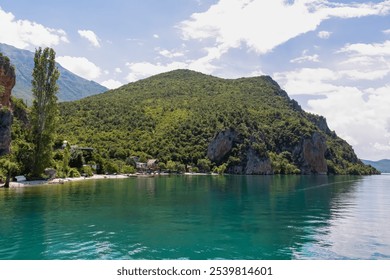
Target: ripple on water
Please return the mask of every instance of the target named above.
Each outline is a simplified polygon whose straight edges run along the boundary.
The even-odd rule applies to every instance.
[[[148,247],[142,245],[138,243],[137,244],[131,245],[131,250],[128,251],[128,255],[132,257],[138,255],[136,254],[140,254],[146,251],[147,251]]]
[[[10,260],[15,259],[15,258],[17,255],[17,253],[20,249],[20,247],[18,243],[8,243],[7,246],[0,246],[0,259],[5,260]]]

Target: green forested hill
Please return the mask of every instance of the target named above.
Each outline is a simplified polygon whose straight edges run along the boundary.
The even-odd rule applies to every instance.
[[[120,167],[123,163],[130,163],[130,156],[139,156],[143,159],[156,158],[164,165],[191,166],[201,170],[218,167],[232,173],[251,174],[298,173],[342,173],[365,174],[375,172],[357,159],[350,145],[330,131],[324,118],[304,112],[297,103],[293,100],[268,76],[230,80],[218,78],[187,70],[176,70],[123,86],[121,88],[73,102],[60,103],[61,121],[58,136],[58,143],[66,139],[70,144],[93,147],[100,162],[114,164]]]

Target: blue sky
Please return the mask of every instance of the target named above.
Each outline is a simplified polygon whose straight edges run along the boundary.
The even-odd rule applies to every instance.
[[[33,51],[37,47],[51,46],[57,51],[57,61],[70,70],[85,78],[96,81],[110,88],[114,88],[158,73],[180,68],[186,68],[225,78],[233,78],[266,74],[272,76],[305,110],[325,116],[331,129],[351,144],[360,158],[377,160],[390,157],[390,1],[284,0],[114,0],[107,1],[65,0],[52,1],[43,0],[0,0],[0,42]]]

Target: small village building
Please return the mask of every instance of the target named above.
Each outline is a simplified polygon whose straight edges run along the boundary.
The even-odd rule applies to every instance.
[[[16,181],[19,182],[23,182],[27,180],[25,176],[21,175],[17,176],[15,176]]]
[[[136,169],[139,170],[146,170],[147,168],[147,163],[140,162],[136,162]]]
[[[156,159],[149,159],[147,162],[147,167],[148,169],[153,171],[158,169],[158,160]]]

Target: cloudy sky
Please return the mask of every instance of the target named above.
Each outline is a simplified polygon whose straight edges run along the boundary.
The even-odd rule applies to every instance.
[[[37,46],[51,46],[57,51],[57,61],[74,73],[112,88],[162,72],[180,68],[186,68],[225,78],[233,78],[266,74],[272,76],[305,110],[325,116],[331,129],[350,143],[360,158],[377,160],[390,157],[390,0],[381,1],[319,0],[115,0],[57,0],[0,0],[0,42],[33,51]]]

